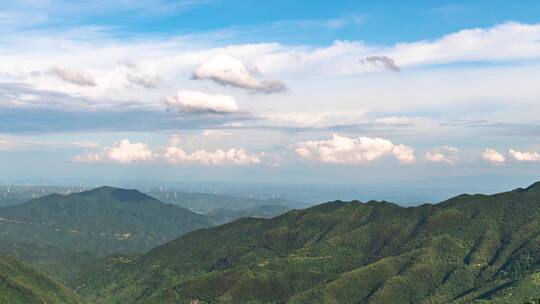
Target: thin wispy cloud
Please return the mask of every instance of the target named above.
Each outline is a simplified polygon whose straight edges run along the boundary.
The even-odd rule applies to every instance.
[[[211,113],[220,113],[224,114],[237,112],[239,109],[236,100],[232,97],[227,95],[217,94],[216,95],[208,94],[196,91],[180,91],[174,96],[170,96],[165,99],[165,103],[170,111],[204,113],[208,112]]]
[[[47,75],[48,74],[56,76],[63,81],[73,84],[83,86],[96,86],[95,80],[91,74],[85,71],[70,70],[60,67],[53,67],[46,71]]]
[[[370,57],[365,58],[365,62],[368,62],[377,66],[380,65],[386,69],[387,69],[394,72],[400,72],[401,70],[400,68],[395,62],[392,58],[385,56],[368,56]]]
[[[23,138],[5,137],[0,136],[0,150],[7,151],[24,151],[63,150],[71,148],[93,148],[98,146],[97,142],[85,140],[79,141],[62,141],[40,140],[36,140]]]
[[[6,2],[3,6],[3,11],[0,15],[0,23],[5,26],[4,31],[9,30],[40,28],[51,26],[82,24],[87,20],[94,18],[108,16],[131,16],[131,18],[138,15],[147,17],[154,17],[170,15],[176,13],[186,12],[195,7],[215,4],[215,2],[210,0],[181,0],[177,1],[157,0],[117,1],[93,0],[81,2],[75,2],[67,0],[44,1],[38,0],[36,1],[14,1]]]
[[[129,74],[126,76],[129,82],[135,86],[138,86],[143,87],[149,89],[153,89],[157,88],[162,84],[162,80],[161,78],[157,76],[141,75],[135,75]]]

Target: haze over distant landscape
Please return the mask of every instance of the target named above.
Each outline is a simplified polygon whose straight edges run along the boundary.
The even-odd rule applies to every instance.
[[[405,303],[495,303],[540,304],[540,2],[491,0],[454,1],[338,0],[332,1],[180,0],[12,0],[0,5],[0,304],[150,304]]]

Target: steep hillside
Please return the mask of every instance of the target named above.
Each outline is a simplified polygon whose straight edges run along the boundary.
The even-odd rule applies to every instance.
[[[66,252],[85,251],[100,254],[109,254],[115,252],[143,252],[193,230],[214,225],[209,218],[179,207],[162,203],[135,190],[128,190],[109,187],[101,187],[90,191],[66,195],[53,194],[18,205],[0,208],[0,240],[38,245],[52,245]]]
[[[71,282],[76,275],[86,266],[96,261],[100,256],[86,251],[66,252],[55,246],[34,244],[4,241],[0,241],[0,253],[14,257],[32,267],[43,272],[48,274],[56,280],[64,284]]]
[[[295,210],[270,220],[246,218],[218,227],[195,231],[155,249],[140,257],[114,257],[86,270],[75,283],[81,293],[97,303],[188,303],[196,299],[204,303],[462,303],[480,302],[523,303],[540,296],[540,183],[527,188],[490,196],[480,195],[462,195],[439,204],[405,208],[386,202],[331,202],[303,210]]]
[[[0,255],[0,303],[19,304],[26,304],[63,303],[67,304],[72,303],[85,303],[80,297],[58,283],[55,282],[45,275],[38,272],[24,265],[13,258],[4,255]]]

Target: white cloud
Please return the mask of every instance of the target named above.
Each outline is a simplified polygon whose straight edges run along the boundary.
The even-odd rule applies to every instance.
[[[467,62],[491,62],[510,61],[540,58],[540,24],[526,24],[509,22],[500,24],[490,28],[473,28],[451,33],[433,41],[425,40],[410,42],[401,42],[394,45],[384,46],[376,46],[357,41],[335,41],[332,45],[314,49],[286,48],[275,50],[259,61],[256,65],[264,71],[280,71],[313,70],[326,74],[350,75],[381,71],[385,69],[397,71],[402,67],[423,66]]]
[[[485,149],[482,153],[483,159],[487,161],[495,164],[499,163],[503,163],[510,159],[517,162],[540,162],[540,154],[537,152],[526,152],[509,149],[505,156],[504,155],[492,149]]]
[[[73,161],[82,162],[108,162],[129,163],[144,162],[153,160],[154,156],[152,151],[145,143],[131,143],[129,140],[125,139],[116,142],[110,147],[105,147],[101,149],[101,151],[93,153],[87,153],[75,156]]]
[[[179,147],[170,146],[166,148],[162,156],[164,160],[173,163],[212,165],[217,165],[221,166],[230,165],[244,165],[257,164],[261,163],[260,155],[248,154],[243,148],[233,148],[226,150],[218,149],[212,152],[204,150],[198,150],[191,153],[188,153]]]
[[[237,59],[224,54],[218,54],[213,56],[210,60],[200,65],[193,73],[193,79],[211,79],[219,84],[248,89],[256,92],[271,93],[280,92],[288,89],[284,82],[277,80],[257,80],[254,75],[258,73],[256,67],[247,67],[244,63]]]
[[[374,123],[383,126],[413,126],[425,128],[433,130],[433,128],[436,128],[438,124],[439,124],[443,121],[431,118],[425,117],[415,116],[417,117],[403,116],[390,116],[388,117],[383,117],[377,118],[373,120]]]
[[[224,136],[229,135],[229,133],[221,130],[209,129],[205,129],[202,133],[202,135],[206,137],[215,136]]]
[[[176,110],[180,112],[202,112],[229,113],[238,112],[238,106],[236,101],[233,97],[219,94],[215,95],[208,94],[196,91],[179,91],[176,96],[166,97],[165,102],[169,109]]]
[[[377,118],[373,121],[376,123],[392,125],[396,125],[409,124],[414,123],[416,120],[413,118],[405,116],[392,116],[388,117]]]
[[[415,161],[414,152],[414,148],[403,145],[396,145],[390,141],[385,139],[379,138],[362,137],[354,138],[345,137],[334,134],[331,139],[320,141],[311,141],[299,143],[295,151],[301,158],[328,163],[345,164],[363,164],[373,162],[385,156],[393,156],[403,163],[411,163]]]
[[[430,162],[445,163],[453,165],[460,159],[457,155],[459,149],[445,145],[446,146],[439,147],[427,152],[425,156],[426,160]]]
[[[272,124],[283,126],[296,127],[324,127],[342,125],[357,124],[365,121],[365,115],[367,111],[358,110],[352,111],[332,111],[316,113],[310,112],[299,112],[276,114],[269,114],[261,115],[265,118]]]
[[[74,157],[73,160],[77,162],[88,162],[92,163],[101,162],[113,162],[125,164],[137,163],[153,161],[163,161],[175,164],[190,164],[222,166],[236,165],[242,166],[262,163],[263,153],[257,154],[251,154],[242,148],[217,149],[214,151],[209,151],[201,149],[190,152],[185,151],[181,146],[182,141],[179,135],[174,135],[170,138],[167,146],[159,149],[154,153],[150,147],[143,143],[132,143],[126,139],[115,142],[112,146],[100,148],[98,152],[88,152]],[[3,142],[0,141],[0,148]]]
[[[481,155],[484,160],[491,163],[496,164],[504,163],[506,161],[506,157],[502,154],[496,151],[497,150],[490,149],[488,148],[483,151]]]
[[[169,146],[164,149],[160,156],[162,159],[168,162],[178,164],[189,164],[212,165],[224,166],[229,165],[243,165],[260,164],[261,160],[262,154],[248,154],[244,148],[231,148],[226,150],[218,149],[212,152],[204,150],[197,150],[191,153],[187,152],[182,148],[180,146],[181,141],[179,135],[174,135],[169,142]]]
[[[510,149],[508,152],[509,156],[515,160],[515,161],[522,162],[540,162],[540,154],[536,152],[523,152]]]
[[[0,137],[0,150],[51,150],[69,148],[94,148],[98,146],[97,142],[89,141],[74,141],[68,142],[60,141],[38,140],[28,139],[13,137]]]
[[[411,147],[401,144],[397,145],[394,145],[393,149],[392,150],[392,154],[399,162],[404,163],[413,163],[415,160],[414,151],[415,149]]]
[[[53,67],[46,71],[46,74],[57,76],[59,78],[63,81],[73,84],[81,86],[92,86],[92,87],[96,86],[95,80],[91,74],[85,71],[82,71],[67,69],[60,67]]]
[[[516,60],[540,57],[540,24],[503,23],[490,28],[475,28],[462,30],[442,37],[434,41],[422,41],[411,43],[399,43],[393,47],[391,57],[396,59],[402,65],[416,65],[439,64],[458,62],[471,62],[478,61],[482,62]]]

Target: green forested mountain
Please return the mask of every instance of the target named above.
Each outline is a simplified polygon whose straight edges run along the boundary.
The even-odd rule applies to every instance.
[[[23,243],[35,245],[45,245],[57,247],[66,252],[88,251],[97,254],[110,254],[116,252],[143,252],[193,230],[210,226],[214,224],[210,218],[179,207],[162,203],[153,198],[134,190],[128,190],[109,187],[102,187],[89,191],[67,195],[54,194],[35,199],[23,204],[0,208],[0,241]]]
[[[67,304],[76,303],[86,303],[77,295],[65,287],[55,282],[47,276],[32,269],[24,265],[13,258],[4,255],[0,255],[0,303],[13,304],[26,304],[63,303]]]
[[[69,283],[80,269],[93,262],[101,256],[113,253],[143,253],[152,248],[192,230],[224,223],[246,216],[269,218],[286,212],[288,208],[281,206],[259,206],[244,210],[240,209],[263,201],[238,199],[240,210],[220,209],[205,215],[197,214],[186,209],[168,204],[164,204],[151,197],[136,191],[107,187],[102,187],[90,191],[66,195],[55,194],[42,197],[21,205],[0,208],[0,251],[27,263],[33,267],[47,273],[63,283]],[[194,197],[177,196],[183,202],[200,202],[207,207],[213,204],[217,206],[227,205],[236,200],[228,197],[225,202],[220,203],[218,198],[226,196],[207,194],[194,194]],[[27,188],[10,187],[10,196]]]
[[[116,255],[85,269],[73,284],[79,292],[95,303],[188,303],[192,300],[199,300],[203,303],[504,303],[524,303],[540,297],[540,183],[527,188],[494,195],[462,195],[438,204],[404,208],[388,202],[331,202],[303,210],[294,210],[273,219],[244,218],[219,227],[197,230],[157,248],[140,257]]]

